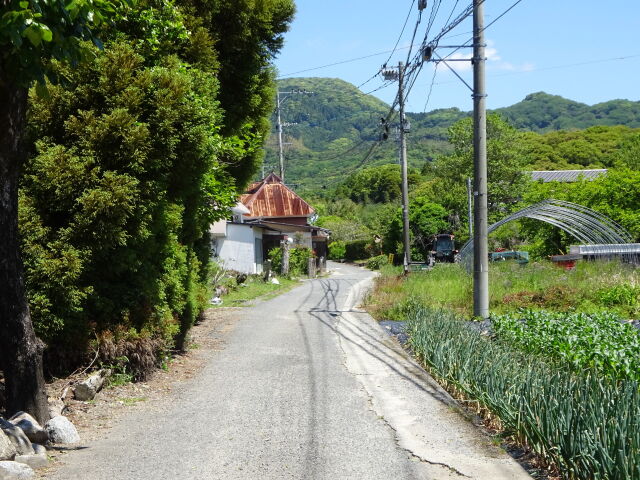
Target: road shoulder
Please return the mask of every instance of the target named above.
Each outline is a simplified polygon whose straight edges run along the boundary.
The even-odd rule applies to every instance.
[[[395,431],[397,444],[422,462],[443,466],[462,478],[489,480],[507,479],[512,480],[531,478],[519,464],[500,448],[462,413],[458,405],[404,350],[395,339],[389,336],[372,317],[357,307],[365,291],[370,287],[371,279],[355,284],[342,309],[336,329],[345,358],[345,366],[361,383],[370,397],[371,408]]]

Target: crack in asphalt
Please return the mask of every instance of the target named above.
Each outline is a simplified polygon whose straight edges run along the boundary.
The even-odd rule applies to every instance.
[[[372,412],[392,431],[395,444],[398,449],[408,453],[410,458],[430,465],[442,467],[447,469],[451,472],[465,478],[471,478],[448,464],[429,460],[416,454],[411,450],[400,445],[399,435],[397,429],[375,408],[373,394],[369,391],[363,383],[359,381],[361,390],[366,395],[369,410]],[[338,336],[338,341],[342,354],[342,364],[347,371],[354,377],[369,376],[373,376],[373,374],[367,373],[357,373],[350,370],[347,364],[347,353],[343,344],[343,336],[338,333],[343,316],[340,314],[336,315],[331,315],[336,319],[335,332]]]

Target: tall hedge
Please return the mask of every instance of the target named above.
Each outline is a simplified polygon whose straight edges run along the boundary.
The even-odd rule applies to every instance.
[[[247,178],[236,173],[237,168],[253,171],[254,140],[238,131],[223,134],[226,118],[232,114],[221,107],[220,63],[212,25],[203,24],[188,4],[146,0],[122,14],[105,37],[104,51],[94,50],[95,58],[78,68],[56,66],[60,84],[50,85],[47,99],[32,95],[29,122],[33,148],[23,173],[20,202],[20,224],[29,298],[36,333],[47,342],[49,359],[67,367],[81,359],[93,338],[109,343],[153,339],[154,348],[183,347],[186,334],[207,301],[206,282],[209,253],[209,223],[223,217]]]

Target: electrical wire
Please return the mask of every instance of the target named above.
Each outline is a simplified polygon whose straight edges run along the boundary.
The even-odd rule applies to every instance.
[[[426,112],[432,93],[437,73],[438,64],[434,64],[434,71],[428,93],[427,97],[423,111],[423,113]]]
[[[419,11],[418,19],[414,28],[410,45],[409,51],[408,51],[406,59],[405,64],[408,64],[412,51],[412,47],[414,43],[418,28],[421,22],[422,15],[422,11]]]
[[[293,72],[281,75],[277,77],[277,80],[281,80],[297,74],[321,69],[343,64],[357,61],[377,56],[386,54],[395,51],[393,50],[388,50],[379,52],[363,56],[340,61],[336,62],[315,67],[313,67]],[[397,47],[396,50],[405,49],[410,48],[410,46]]]
[[[495,23],[504,16],[516,6],[524,0],[518,0],[514,3],[499,15],[495,19],[482,28],[481,32],[483,32],[493,25]],[[473,38],[469,39],[462,45],[452,51],[442,59],[445,60],[458,51],[462,48],[468,47],[472,46]],[[472,33],[474,32],[469,32]]]
[[[513,4],[506,10],[487,25],[482,29],[482,31],[486,30],[499,20],[501,18],[505,15],[522,1],[523,0],[518,0]]]
[[[460,0],[456,0],[454,5],[452,9],[446,22],[445,21],[445,25],[447,25],[451,19],[458,5],[459,1]]]
[[[395,52],[401,39],[403,35],[409,19],[412,11],[415,4],[415,0],[412,0],[412,2],[408,13],[399,36],[397,40],[395,45],[386,61],[385,60],[384,65],[388,63]]]

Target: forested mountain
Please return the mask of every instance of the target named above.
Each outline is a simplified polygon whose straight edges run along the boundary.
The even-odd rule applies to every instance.
[[[495,110],[517,128],[530,130],[542,133],[557,130],[582,129],[598,125],[610,126],[617,125],[623,125],[635,128],[640,127],[640,103],[627,100],[613,100],[591,106],[566,99],[560,96],[552,95],[542,92],[538,92],[529,95],[522,101],[509,107]]]
[[[380,118],[389,112],[389,106],[372,95],[366,95],[349,83],[337,79],[321,78],[296,78],[279,81],[280,91],[305,90],[313,93],[295,93],[282,95],[282,123],[296,123],[284,128],[286,147],[286,179],[288,183],[298,183],[301,187],[315,189],[334,184],[363,165],[379,165],[396,161],[398,154],[395,130],[396,118],[391,124],[388,140],[377,145],[367,158],[371,148],[382,137]],[[541,133],[563,130],[576,130],[596,126],[621,125],[634,128],[640,127],[640,103],[626,100],[614,100],[592,106],[541,92],[528,95],[524,100],[512,106],[495,110],[518,129]],[[447,129],[457,121],[472,114],[451,107],[424,113],[407,113],[411,126],[408,143],[409,166],[420,167],[440,154],[449,153],[451,148],[447,140]],[[277,170],[278,156],[277,137],[274,125],[267,149],[265,168]],[[599,155],[593,162],[588,159],[565,160],[562,168],[583,168],[592,164],[607,166]],[[538,163],[548,169],[554,161],[547,155],[540,159],[531,159],[534,165]],[[556,143],[570,140],[576,144],[585,142],[569,139],[570,135],[559,135],[546,143]],[[614,136],[624,136],[628,129],[617,129]],[[590,155],[595,150],[590,147],[584,154]],[[609,144],[603,153],[612,150]]]

